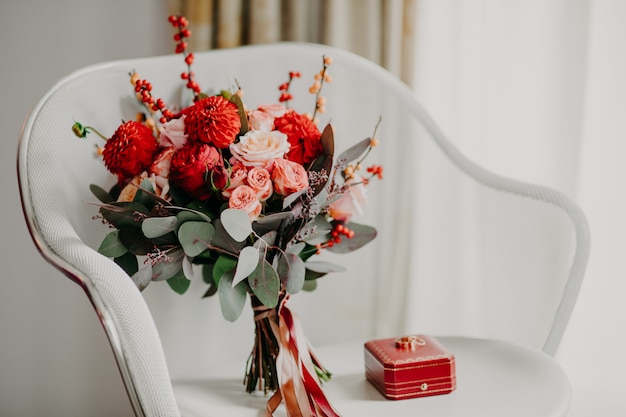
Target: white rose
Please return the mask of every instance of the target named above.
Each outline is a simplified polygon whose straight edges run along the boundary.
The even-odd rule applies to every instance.
[[[282,158],[291,147],[286,135],[278,131],[262,131],[250,130],[240,138],[239,142],[230,145],[230,150],[234,159],[249,167],[255,166],[258,167],[268,168],[273,160],[278,158]]]

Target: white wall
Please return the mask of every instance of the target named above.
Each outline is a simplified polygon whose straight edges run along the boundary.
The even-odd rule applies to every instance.
[[[3,201],[0,220],[3,242],[0,247],[0,276],[3,284],[0,290],[0,416],[82,416],[127,416],[132,415],[110,348],[93,310],[79,287],[48,266],[37,253],[29,238],[20,207],[15,164],[17,145],[21,124],[30,108],[51,85],[66,74],[85,65],[113,59],[169,53],[173,44],[169,39],[165,1],[135,0],[0,0],[0,83],[2,140],[0,144],[0,188]]]

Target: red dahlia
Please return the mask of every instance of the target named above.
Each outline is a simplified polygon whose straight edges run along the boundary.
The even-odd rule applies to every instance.
[[[185,120],[185,133],[189,135],[190,139],[212,144],[218,148],[226,148],[234,141],[241,128],[241,123],[237,106],[233,103],[220,96],[210,96],[196,102],[196,103],[183,111],[187,116]]]
[[[139,174],[151,165],[153,156],[157,148],[157,142],[153,134],[152,130],[143,124],[135,121],[128,121],[119,126],[111,138],[107,140],[102,153],[105,165],[110,172],[117,175],[122,179],[126,179],[131,178]]]
[[[306,116],[298,113],[294,111],[290,111],[279,117],[274,120],[274,125],[276,129],[288,136],[288,140],[290,144],[290,149],[285,158],[302,165],[307,164],[315,160],[323,151],[321,140],[321,134],[316,125]]]

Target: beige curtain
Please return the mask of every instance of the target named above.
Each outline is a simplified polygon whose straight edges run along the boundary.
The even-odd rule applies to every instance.
[[[385,67],[408,84],[412,85],[415,43],[416,0],[170,0],[170,14],[184,14],[189,20],[193,35],[190,41],[190,49],[197,51],[219,48],[227,48],[241,45],[289,41],[321,43],[352,51]]]

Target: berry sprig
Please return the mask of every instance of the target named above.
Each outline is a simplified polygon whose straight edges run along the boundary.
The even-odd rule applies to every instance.
[[[162,115],[159,120],[161,123],[165,123],[170,120],[176,115],[166,107],[165,103],[161,98],[155,99],[151,92],[152,90],[152,84],[146,80],[140,78],[137,73],[132,73],[130,81],[134,85],[137,96],[148,109],[152,113],[159,111]]]
[[[372,165],[365,170],[372,175],[370,176],[372,177],[376,176],[379,180],[383,178],[383,167],[379,165]]]
[[[322,250],[333,246],[340,243],[344,237],[349,239],[354,238],[355,232],[347,227],[343,222],[333,222],[329,240],[323,243],[316,244],[316,253],[320,254]]]
[[[324,55],[323,58],[323,65],[322,70],[314,76],[314,81],[313,85],[309,89],[309,93],[316,95],[315,102],[315,109],[311,120],[315,121],[315,118],[318,112],[323,114],[325,111],[325,105],[326,101],[325,97],[321,96],[320,93],[324,82],[329,83],[332,81],[332,77],[327,73],[328,66],[330,66],[333,62],[331,57]]]
[[[171,25],[178,30],[174,35],[173,38],[177,43],[175,50],[176,54],[183,54],[185,63],[187,64],[187,71],[181,73],[181,79],[186,80],[186,87],[192,91],[194,95],[194,102],[198,101],[201,89],[195,79],[195,75],[191,68],[195,58],[194,54],[187,51],[188,44],[185,40],[191,36],[191,32],[188,28],[189,21],[183,16],[179,16],[171,15],[168,19]]]
[[[301,77],[301,72],[291,71],[289,73],[289,80],[279,86],[279,91],[281,91],[281,94],[279,98],[279,102],[284,103],[287,108],[289,105],[289,100],[293,99],[293,95],[289,91],[293,79]]]

